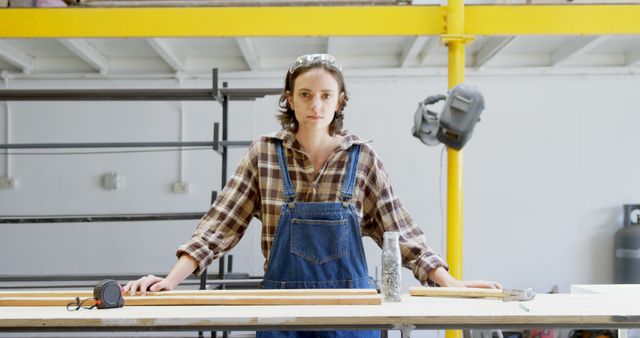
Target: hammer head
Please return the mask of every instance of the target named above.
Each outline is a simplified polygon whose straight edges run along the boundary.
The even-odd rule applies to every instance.
[[[535,296],[535,292],[531,287],[526,289],[503,289],[503,301],[527,301],[533,299]]]

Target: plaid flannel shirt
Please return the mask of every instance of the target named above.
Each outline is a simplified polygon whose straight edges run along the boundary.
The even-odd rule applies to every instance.
[[[282,130],[260,138],[252,143],[235,172],[206,214],[202,218],[190,240],[177,249],[177,257],[186,254],[197,260],[198,266],[194,273],[199,276],[212,261],[235,246],[244,234],[253,216],[262,222],[261,246],[264,257],[268,259],[283,202],[282,180],[274,140],[282,140],[291,179],[296,191],[296,200],[303,202],[340,202],[340,193],[347,165],[349,149],[353,144],[362,144],[358,165],[353,202],[358,214],[364,236],[369,236],[381,247],[384,231],[398,231],[400,235],[400,244],[403,266],[412,270],[416,278],[424,285],[431,284],[427,277],[428,272],[440,266],[448,268],[444,260],[428,246],[425,236],[419,226],[415,224],[392,189],[389,178],[380,159],[371,146],[353,134],[343,130],[344,140],[336,151],[332,153],[314,178],[314,167],[291,131]]]

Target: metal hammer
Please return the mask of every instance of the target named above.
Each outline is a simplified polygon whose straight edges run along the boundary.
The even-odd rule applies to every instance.
[[[409,291],[411,296],[449,297],[464,298],[498,298],[504,301],[527,301],[533,299],[535,296],[535,292],[532,288],[522,289],[494,289],[472,288],[446,287],[411,287]]]

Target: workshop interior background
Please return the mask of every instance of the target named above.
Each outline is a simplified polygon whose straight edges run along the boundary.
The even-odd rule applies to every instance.
[[[571,284],[613,283],[613,235],[622,225],[623,204],[640,204],[640,104],[640,36],[600,36],[588,49],[567,55],[561,53],[579,37],[517,37],[484,65],[475,63],[496,40],[480,37],[468,47],[466,82],[477,86],[485,97],[486,108],[464,152],[464,279],[493,279],[510,288],[532,287],[541,294],[555,287],[567,293]],[[382,158],[397,193],[436,251],[445,254],[446,160],[441,147],[426,147],[410,134],[417,103],[430,95],[447,92],[446,48],[438,42],[421,41],[416,52],[416,37],[145,39],[88,39],[89,49],[104,55],[88,62],[70,49],[66,39],[0,39],[0,50],[16,50],[27,55],[28,65],[17,65],[0,52],[1,85],[8,89],[34,89],[211,88],[210,69],[216,67],[229,88],[279,88],[290,62],[299,54],[330,51],[343,63],[350,100],[345,112],[345,127],[371,143]],[[40,155],[20,155],[28,150],[11,150],[15,154],[0,156],[0,177],[13,178],[13,187],[0,188],[0,215],[77,215],[203,212],[209,207],[211,190],[220,190],[220,155],[212,150],[61,155],[46,155],[54,150],[40,149]],[[0,275],[166,273],[175,262],[175,249],[189,238],[198,220],[178,221],[85,223],[2,224],[0,228]],[[213,124],[221,118],[221,105],[215,102],[11,102],[0,102],[0,143],[211,141]],[[229,106],[229,140],[251,140],[280,128],[276,119],[277,95],[250,101],[232,101]],[[259,223],[254,220],[239,245],[232,250],[235,271],[259,277],[263,271]],[[367,238],[366,251],[371,274],[380,273],[380,249]],[[104,189],[102,176],[115,171],[122,181],[118,189]],[[246,148],[229,149],[228,173],[232,174]],[[181,62],[179,70],[156,52],[161,44]],[[418,284],[409,270],[403,270],[403,288]],[[173,192],[175,181],[189,183],[187,193]],[[218,271],[215,262],[209,271]]]

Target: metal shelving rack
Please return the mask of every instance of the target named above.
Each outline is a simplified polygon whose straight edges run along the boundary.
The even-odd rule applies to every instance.
[[[212,69],[212,89],[132,89],[96,90],[0,90],[0,101],[157,101],[216,101],[222,105],[222,117],[220,122],[214,122],[212,141],[194,142],[121,142],[93,143],[43,143],[21,144],[0,144],[0,149],[105,148],[210,146],[213,150],[221,155],[221,187],[225,186],[227,179],[227,148],[245,146],[249,145],[251,141],[228,141],[228,125],[229,101],[246,101],[271,95],[277,95],[282,92],[282,88],[247,88],[237,89],[227,88],[227,82],[223,83],[223,88],[218,88],[218,69]],[[147,221],[201,219],[203,212],[186,212],[182,213],[126,214],[43,216],[8,216],[0,217],[0,223],[42,223]],[[220,281],[225,278],[225,260],[223,256],[219,261],[220,267],[217,277]],[[205,270],[200,280],[200,288],[204,289],[207,283],[207,274]],[[17,276],[1,276],[3,280],[16,280]],[[58,280],[68,280],[74,276],[59,276]],[[215,200],[217,192],[213,190],[211,204]],[[230,256],[226,265],[230,268],[232,263]],[[225,283],[217,283],[223,287]]]

